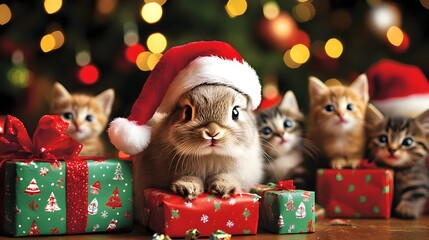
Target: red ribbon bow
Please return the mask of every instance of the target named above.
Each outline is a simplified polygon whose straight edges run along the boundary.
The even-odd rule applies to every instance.
[[[294,184],[293,185],[293,180],[279,180],[277,184],[276,183],[276,188],[279,189],[290,191],[295,190],[296,188]]]
[[[59,115],[46,115],[41,118],[31,140],[23,123],[18,118],[8,115],[7,116],[4,125],[4,129],[3,134],[0,135],[0,158],[6,159],[33,158],[53,160],[62,159],[68,159],[77,157],[82,148],[81,144],[72,138],[66,135],[65,132],[68,126],[68,123],[63,121]]]

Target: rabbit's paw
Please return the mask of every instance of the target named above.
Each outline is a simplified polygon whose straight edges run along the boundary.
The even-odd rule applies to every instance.
[[[222,196],[222,198],[227,198],[232,194],[237,193],[241,191],[241,188],[239,184],[236,180],[229,176],[225,174],[221,174],[213,176],[209,179],[208,189],[208,192]]]
[[[204,187],[203,182],[200,178],[193,176],[184,176],[171,183],[171,190],[175,193],[182,196],[186,197],[191,200],[194,199],[204,191]]]

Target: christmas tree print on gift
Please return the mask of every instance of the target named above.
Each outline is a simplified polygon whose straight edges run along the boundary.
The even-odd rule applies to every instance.
[[[98,180],[93,184],[91,186],[91,193],[97,195],[98,195],[100,190],[101,190],[101,185],[99,180]]]
[[[93,215],[97,214],[98,210],[98,202],[96,198],[94,198],[91,202],[88,207],[88,213],[89,215]]]
[[[105,205],[112,208],[113,209],[122,207],[122,205],[120,197],[118,191],[119,193],[118,187],[116,187],[108,201]]]
[[[41,192],[38,186],[37,187],[37,183],[35,179],[36,178],[33,178],[28,186],[25,190],[24,193],[28,194],[28,195],[32,196],[36,194],[40,194]]]
[[[61,210],[61,207],[60,209],[57,203],[57,201],[53,192],[52,191],[48,200],[48,203],[45,209],[46,212],[53,212]]]

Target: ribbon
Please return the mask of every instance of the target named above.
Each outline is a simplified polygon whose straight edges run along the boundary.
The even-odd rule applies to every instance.
[[[279,190],[292,191],[296,190],[296,188],[294,184],[293,185],[293,180],[279,180],[277,184],[271,183],[270,183],[267,185],[273,189],[268,190],[270,191],[273,190]]]
[[[63,121],[59,115],[46,115],[41,118],[31,140],[23,123],[17,118],[10,115],[7,115],[4,125],[4,131],[2,135],[0,135],[0,158],[7,160],[12,159],[24,158],[47,159],[54,161],[61,159],[73,158],[77,157],[82,148],[82,145],[72,138],[66,135],[65,132],[68,126],[68,123]]]

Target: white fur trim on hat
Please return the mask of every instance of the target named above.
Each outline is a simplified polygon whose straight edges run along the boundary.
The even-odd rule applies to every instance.
[[[417,116],[422,113],[429,108],[429,94],[416,94],[404,97],[392,98],[386,100],[372,100],[371,102],[384,114],[390,116],[395,116],[410,117],[412,118]]]
[[[200,57],[194,60],[178,74],[170,85],[157,111],[162,112],[170,112],[177,101],[182,94],[197,86],[204,84],[220,84],[232,87],[246,95],[252,100],[252,108],[256,109],[259,105],[261,101],[261,85],[258,77],[255,71],[244,59],[242,63],[236,60],[223,59],[223,58],[215,56],[208,56],[206,57]]]
[[[115,118],[110,124],[108,129],[108,133],[111,143],[117,148],[130,155],[134,155],[140,152],[147,147],[150,141],[151,135],[151,127],[144,125],[139,125],[135,122],[129,120],[125,118]]]

